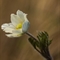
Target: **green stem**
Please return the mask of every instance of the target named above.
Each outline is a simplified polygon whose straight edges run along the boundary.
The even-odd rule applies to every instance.
[[[48,59],[47,57],[47,60],[52,60],[51,55]]]
[[[27,32],[26,33],[27,35],[31,37],[36,41],[38,41],[37,38],[34,37],[31,33]]]

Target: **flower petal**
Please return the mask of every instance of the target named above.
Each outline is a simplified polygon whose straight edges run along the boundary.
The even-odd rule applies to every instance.
[[[11,21],[14,26],[15,26],[20,23],[22,22],[22,18],[21,20],[20,17],[14,14],[11,14]]]
[[[11,38],[14,37],[19,37],[23,35],[20,34],[15,33],[11,34],[6,34],[6,36]]]
[[[23,24],[22,29],[23,32],[27,32],[28,29],[30,25],[29,21],[25,21]]]
[[[11,31],[14,33],[20,34],[24,33],[22,31],[22,29],[19,29]]]
[[[25,15],[24,16],[25,21],[28,21],[27,16],[27,14]]]
[[[8,24],[6,23],[2,25],[1,28],[1,29],[7,33],[12,33],[13,29],[14,31],[14,26],[10,23]]]
[[[23,12],[19,10],[15,13],[23,20],[21,21],[25,21],[25,17],[28,15],[24,13]]]

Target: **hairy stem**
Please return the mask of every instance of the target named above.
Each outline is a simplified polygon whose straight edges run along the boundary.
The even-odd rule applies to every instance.
[[[27,35],[31,37],[36,41],[38,41],[37,38],[34,37],[31,33],[27,32],[26,33]]]

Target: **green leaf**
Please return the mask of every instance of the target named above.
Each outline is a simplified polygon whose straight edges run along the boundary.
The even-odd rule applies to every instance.
[[[30,43],[31,43],[34,48],[36,48],[35,40],[34,39],[30,37],[29,39],[28,39]]]
[[[52,40],[49,40],[48,43],[48,47],[52,42]]]
[[[45,32],[39,32],[37,36],[39,43],[40,47],[38,48],[43,49],[44,49],[48,47],[51,43],[50,39],[49,41],[49,36],[47,32],[43,31]]]
[[[41,47],[39,42],[34,40],[34,39],[30,37],[29,40],[30,44],[31,43],[34,48],[39,48],[40,50],[40,46]]]

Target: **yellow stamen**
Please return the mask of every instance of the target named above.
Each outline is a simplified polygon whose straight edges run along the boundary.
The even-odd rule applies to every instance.
[[[17,29],[23,28],[22,27],[22,23],[21,23],[17,25],[16,28]]]

